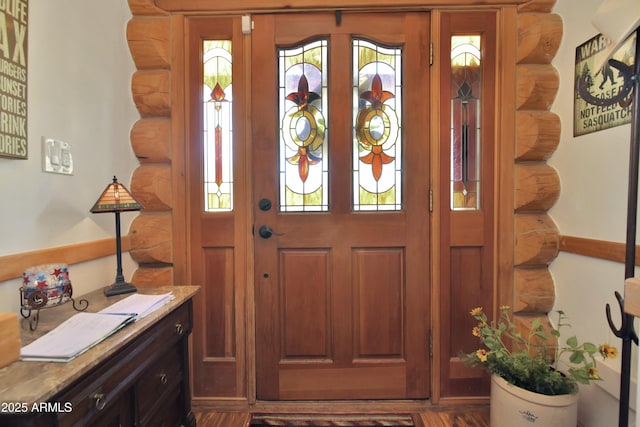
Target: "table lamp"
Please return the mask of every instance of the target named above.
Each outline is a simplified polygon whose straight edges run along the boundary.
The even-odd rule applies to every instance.
[[[118,295],[137,291],[136,287],[132,284],[125,281],[122,270],[122,253],[121,242],[120,219],[120,212],[127,211],[138,211],[143,209],[143,207],[124,185],[118,182],[114,175],[113,182],[108,185],[90,211],[93,213],[115,212],[116,237],[117,274],[115,282],[111,285],[105,288],[104,293],[107,296]]]

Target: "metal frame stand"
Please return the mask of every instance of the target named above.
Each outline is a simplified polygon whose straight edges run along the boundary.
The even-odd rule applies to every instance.
[[[640,27],[635,31],[636,37],[634,64],[633,68],[615,59],[609,59],[609,65],[619,71],[624,80],[623,88],[615,97],[607,99],[596,98],[589,93],[585,80],[581,79],[578,83],[578,90],[582,98],[591,105],[608,106],[627,101],[632,93],[632,103],[631,132],[628,189],[627,220],[625,262],[625,279],[633,277],[635,272],[636,238],[637,209],[638,199],[638,174],[640,154]],[[620,327],[616,327],[611,317],[611,308],[609,304],[606,305],[606,315],[610,328],[618,338],[622,339],[621,362],[621,375],[619,413],[619,427],[627,427],[629,415],[629,397],[632,341],[638,344],[638,337],[634,328],[634,317],[624,312],[624,300],[617,290],[615,294],[621,313],[622,320]]]

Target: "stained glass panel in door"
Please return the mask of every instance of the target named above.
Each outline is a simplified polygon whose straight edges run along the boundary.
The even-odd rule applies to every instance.
[[[402,50],[398,47],[386,47],[363,39],[353,39],[353,98],[354,120],[353,171],[353,211],[386,211],[402,209],[402,132],[401,126],[402,112]]]
[[[279,120],[279,205],[281,211],[328,211],[328,164],[327,157],[328,147],[326,118],[328,109],[327,80],[327,40],[317,40],[292,48],[278,49],[278,88]]]

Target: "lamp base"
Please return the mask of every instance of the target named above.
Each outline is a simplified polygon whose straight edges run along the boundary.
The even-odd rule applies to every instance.
[[[106,297],[112,296],[119,295],[127,293],[136,292],[137,288],[133,284],[125,282],[116,282],[109,286],[104,289],[104,293]]]

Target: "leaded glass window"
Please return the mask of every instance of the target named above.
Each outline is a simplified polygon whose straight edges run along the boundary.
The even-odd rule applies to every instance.
[[[328,211],[328,144],[326,128],[327,124],[326,120],[328,108],[327,81],[327,40],[316,40],[294,48],[278,49],[279,103],[280,128],[279,133],[279,161],[280,211]]]
[[[452,36],[451,41],[451,174],[450,188],[451,210],[476,210],[480,208],[480,159],[481,147],[480,134],[481,66],[480,35],[466,35],[462,36]]]
[[[398,48],[382,46],[366,40],[353,39],[353,98],[354,120],[353,179],[353,210],[358,211],[385,211],[402,209],[402,134],[401,130],[402,106],[402,50]]]
[[[233,198],[232,137],[233,133],[232,124],[232,45],[230,40],[204,40],[203,45],[203,106],[204,118],[203,122],[204,160],[204,187],[205,211],[211,212],[222,211],[231,211],[233,207]]]

